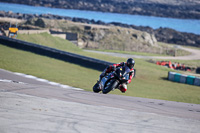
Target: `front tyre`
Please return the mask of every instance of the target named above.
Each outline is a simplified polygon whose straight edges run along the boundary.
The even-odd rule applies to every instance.
[[[117,87],[118,83],[117,80],[113,80],[109,82],[108,82],[106,87],[104,87],[102,91],[104,95],[105,94],[106,94],[112,90]],[[110,84],[109,85],[109,83],[110,83]]]
[[[93,92],[97,93],[101,91],[99,88],[99,83],[97,82],[93,87]]]

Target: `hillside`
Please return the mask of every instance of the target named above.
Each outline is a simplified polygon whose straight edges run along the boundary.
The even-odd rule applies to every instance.
[[[156,53],[160,51],[160,47],[157,45],[157,41],[154,35],[144,32],[139,31],[137,30],[115,26],[109,26],[85,24],[81,23],[76,23],[69,21],[55,20],[51,20],[43,19],[46,26],[49,28],[53,28],[60,31],[65,32],[78,33],[79,38],[79,46],[83,48],[108,49],[126,51],[132,51],[145,52]],[[49,25],[54,25],[51,27],[52,26],[49,27]]]
[[[189,46],[200,47],[200,35],[194,34],[193,33],[179,32],[175,30],[168,28],[163,28],[161,27],[157,29],[154,29],[150,27],[146,26],[139,26],[131,25],[120,23],[114,22],[110,23],[106,23],[98,20],[98,21],[91,20],[87,19],[79,18],[74,18],[56,15],[48,14],[43,14],[39,15],[33,14],[25,14],[9,12],[0,11],[0,21],[1,26],[3,25],[2,29],[3,27],[6,31],[8,29],[9,25],[9,24],[12,20],[10,19],[17,18],[13,21],[20,23],[22,21],[27,21],[27,19],[32,20],[30,19],[43,18],[51,20],[65,20],[70,21],[87,24],[92,24],[104,26],[115,26],[132,29],[140,31],[149,33],[154,35],[157,41],[167,43],[181,45],[185,46]],[[23,25],[19,25],[20,28],[23,29],[33,29],[33,28],[34,27],[30,26],[20,27]],[[45,28],[45,25],[40,23],[39,26],[43,28]],[[36,27],[34,29],[38,29],[40,28]],[[2,25],[1,23],[2,21],[3,23]]]
[[[158,46],[157,41],[154,35],[146,32],[144,32],[137,30],[110,25],[110,26],[99,25],[73,22],[69,20],[43,19],[45,18],[34,18],[26,21],[22,21],[18,24],[20,31],[23,31],[23,29],[31,29],[29,28],[36,29],[51,29],[52,31],[61,32],[57,34],[62,34],[67,32],[69,33],[73,33],[78,35],[78,46],[81,48],[104,49],[118,50],[125,51],[135,51],[140,52],[157,53],[162,54],[166,52],[161,46]],[[6,22],[2,22],[2,26],[6,24]]]
[[[41,6],[59,8],[71,9],[88,10],[97,11],[108,12],[123,13],[130,14],[145,15],[150,16],[169,17],[173,18],[194,19],[200,19],[200,4],[199,0],[146,0],[125,0],[127,1],[121,0],[108,0],[110,1],[104,0],[54,0],[48,1],[50,0],[40,0],[40,2],[37,1],[39,0],[28,0],[24,1],[20,0],[0,0],[2,2],[15,3],[31,5],[36,6]]]

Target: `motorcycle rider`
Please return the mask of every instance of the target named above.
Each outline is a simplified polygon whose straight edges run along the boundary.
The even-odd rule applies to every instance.
[[[134,75],[134,71],[133,66],[134,68],[135,63],[134,59],[130,58],[126,61],[128,62],[122,62],[118,64],[114,64],[109,66],[101,73],[99,81],[100,82],[102,78],[108,74],[109,73],[116,70],[116,68],[123,66],[125,66],[129,67],[130,70],[129,75],[129,81],[128,79],[127,83],[121,84],[118,89],[123,93],[125,93],[127,89],[127,84],[130,83],[131,83],[131,81]]]

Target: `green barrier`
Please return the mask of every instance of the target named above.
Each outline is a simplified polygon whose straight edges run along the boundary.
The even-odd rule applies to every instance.
[[[176,82],[180,82],[181,74],[177,73],[174,75],[174,81]]]
[[[192,85],[194,85],[195,76],[187,76],[186,83]]]

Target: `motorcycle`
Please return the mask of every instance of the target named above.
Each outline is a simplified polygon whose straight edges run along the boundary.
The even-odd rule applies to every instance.
[[[93,86],[93,91],[96,93],[100,92],[101,90],[103,94],[106,94],[110,92],[110,91],[115,89],[119,87],[119,85],[124,84],[122,83],[127,83],[127,82],[129,78],[129,74],[130,70],[129,67],[125,66],[121,66],[116,69],[117,70],[110,73],[104,77]]]

